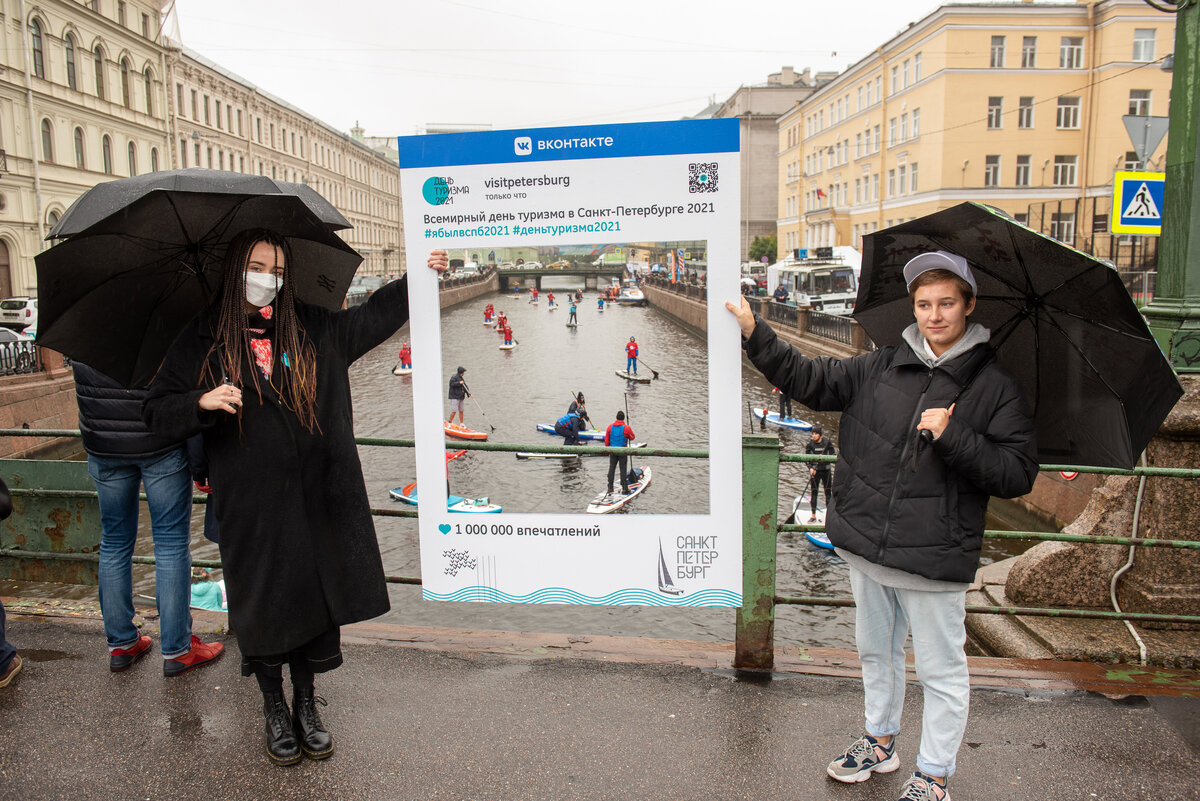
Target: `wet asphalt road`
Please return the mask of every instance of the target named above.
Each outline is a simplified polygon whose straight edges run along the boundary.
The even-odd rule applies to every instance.
[[[0,797],[7,799],[202,799],[597,799],[798,799],[896,799],[914,759],[920,698],[911,685],[905,718],[912,723],[899,741],[903,770],[855,786],[838,785],[824,777],[824,765],[852,739],[860,724],[861,698],[858,680],[790,674],[764,684],[735,681],[727,672],[685,666],[559,658],[550,654],[513,656],[392,644],[346,644],[344,667],[318,679],[318,693],[330,701],[322,713],[338,748],[331,760],[281,768],[269,764],[263,752],[258,692],[252,680],[240,677],[234,638],[223,638],[229,650],[218,662],[171,680],[162,676],[157,648],[124,674],[108,673],[100,622],[10,615],[8,635],[28,660],[19,678],[0,694]],[[953,799],[1113,799],[1198,799],[1196,729],[1200,700],[1132,697],[1118,702],[1088,693],[1025,693],[976,690],[957,776],[950,782]]]

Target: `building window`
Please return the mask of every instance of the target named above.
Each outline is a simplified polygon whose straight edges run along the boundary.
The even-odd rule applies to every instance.
[[[880,173],[875,173],[872,177],[872,200],[878,200],[879,196],[880,182]]]
[[[243,130],[243,114],[241,109],[237,109],[237,131],[239,136],[244,135]]]
[[[53,163],[54,159],[53,154],[53,132],[51,124],[49,120],[44,118],[41,123],[40,129],[41,133],[42,160],[49,163]]]
[[[129,173],[131,177],[137,175],[137,164],[136,147],[133,141],[129,141],[127,148],[127,154]]]
[[[191,108],[191,118],[198,121],[200,117],[199,116],[198,93],[196,89],[190,90]]]
[[[195,141],[193,149],[194,160],[195,166],[200,167],[201,165],[201,148],[200,143],[196,142]]]
[[[211,125],[210,106],[210,99],[208,95],[204,95],[203,100],[203,107],[204,125]]]
[[[1070,156],[1056,155],[1054,159],[1054,167],[1053,184],[1056,186],[1074,186],[1076,182],[1076,176],[1077,156],[1072,155]]]
[[[45,72],[42,27],[40,21],[33,18],[30,22],[30,31],[32,46],[33,69],[35,77],[45,79]]]
[[[915,108],[911,113],[911,132],[913,140],[920,137],[920,108]]]
[[[149,18],[148,14],[142,13],[141,16],[141,29],[143,37],[149,39],[150,37]]]
[[[897,130],[897,119],[894,117],[889,119],[888,124],[888,146],[890,147],[896,144]]]
[[[127,59],[122,59],[120,63],[120,78],[122,97],[122,102],[125,107],[130,108],[131,106],[130,86],[129,63]]]
[[[914,82],[920,82],[922,75],[922,54],[919,52],[913,55],[914,77]]]
[[[1065,69],[1081,69],[1083,65],[1083,37],[1062,37],[1060,48],[1060,68]]]
[[[153,115],[153,74],[148,66],[144,73],[145,99],[145,110],[148,115]]]
[[[1019,98],[1018,121],[1018,125],[1019,129],[1029,129],[1033,128],[1034,100],[1033,96],[1023,96]]]
[[[889,169],[887,175],[887,197],[894,197],[896,193],[895,173],[895,169]]]
[[[180,115],[184,115],[184,93],[182,83],[177,83],[177,94],[176,113]]]
[[[124,27],[126,24],[126,5],[125,0],[117,0],[117,12],[118,24]]]
[[[906,89],[910,84],[910,60],[906,59],[902,64],[902,84]]]
[[[151,157],[151,172],[155,172],[159,171],[159,157],[158,153],[157,148],[152,148],[150,153]]]
[[[1000,183],[1000,155],[987,155],[985,158],[984,183],[984,187],[997,187]]]
[[[1051,237],[1061,242],[1070,243],[1074,241],[1075,225],[1075,216],[1074,212],[1053,213],[1049,232]]]
[[[213,167],[213,147],[207,147],[206,149],[207,165],[206,163],[207,168],[212,169]]]
[[[874,86],[874,97],[877,102],[882,99],[882,75],[880,75],[875,77]]]
[[[220,129],[222,126],[221,119],[221,115],[222,107],[220,101],[216,101],[214,105],[215,105],[215,123],[217,128]]]
[[[261,145],[262,141],[262,134],[261,117],[255,119],[256,135],[257,140]]]
[[[1015,186],[1029,186],[1031,175],[1031,155],[1017,155],[1016,160]]]
[[[1031,69],[1036,68],[1036,57],[1037,37],[1033,36],[1024,36],[1022,44],[1022,54],[1021,65],[1023,69]]]
[[[1062,129],[1078,129],[1080,122],[1080,97],[1059,97],[1057,109],[1057,128]]]
[[[993,96],[988,98],[987,125],[987,129],[1002,129],[1003,98]]]
[[[898,182],[897,186],[898,190],[898,194],[904,194],[906,190],[906,177],[907,170],[906,165],[900,165],[897,169],[897,174]]]
[[[1134,89],[1130,90],[1129,101],[1129,114],[1137,116],[1151,116],[1151,90]]]
[[[992,36],[990,50],[990,68],[1003,68],[1005,59],[1005,36]]]
[[[903,142],[908,140],[909,136],[909,114],[906,112],[901,114],[900,121],[900,141]]]
[[[78,90],[78,82],[76,56],[76,48],[74,36],[69,33],[64,36],[64,44],[66,64],[67,80],[69,88],[73,90]]]
[[[93,51],[96,93],[99,99],[105,99],[104,64],[104,55],[101,48],[98,44]]]
[[[103,170],[105,174],[113,174],[112,150],[110,137],[106,134],[102,138],[102,152]]]
[[[862,178],[855,178],[855,190],[854,199],[855,203],[860,203],[862,198]]]
[[[188,168],[188,161],[187,138],[180,138],[180,162],[182,168]]]
[[[890,74],[890,90],[891,94],[896,94],[899,90],[899,66],[892,66]]]
[[[1156,33],[1155,29],[1134,29],[1132,60],[1136,62],[1151,62],[1155,60],[1155,39]]]
[[[918,190],[918,163],[914,162],[909,165],[909,180],[910,184],[909,189],[910,194],[915,194]]]
[[[73,134],[75,161],[76,167],[80,169],[85,169],[84,135],[81,128],[75,127]]]
[[[861,111],[864,107],[863,100],[864,102],[864,91],[863,86],[858,86],[856,94],[856,111]]]

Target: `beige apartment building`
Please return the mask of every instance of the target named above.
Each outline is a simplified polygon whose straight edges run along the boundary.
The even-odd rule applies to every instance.
[[[1114,171],[1129,169],[1163,169],[1165,141],[1140,165],[1122,120],[1124,114],[1167,116],[1171,75],[1160,67],[1174,43],[1174,19],[1137,0],[1102,0],[1098,2],[946,5],[938,8],[826,84],[779,118],[779,241],[781,257],[794,249],[848,244],[861,249],[863,235],[967,201],[987,203],[1060,240],[1108,259],[1124,268],[1147,266],[1155,251],[1140,237],[1121,237],[1108,234]]]
[[[364,255],[363,275],[395,274],[403,270],[398,163],[379,152],[161,36],[163,0],[0,0],[4,47],[0,57],[0,297],[37,294],[34,256],[45,248],[44,235],[82,192],[99,182],[170,168],[197,166],[255,173],[308,183],[332,201],[355,226],[344,238]]]

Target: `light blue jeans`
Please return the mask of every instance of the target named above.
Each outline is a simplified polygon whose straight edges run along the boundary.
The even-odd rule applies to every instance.
[[[861,663],[865,700],[865,731],[875,738],[899,733],[905,688],[905,642],[911,626],[916,673],[924,692],[922,731],[916,767],[928,775],[947,778],[954,773],[958,749],[965,731],[969,705],[969,678],[965,647],[965,591],[934,592],[898,589],[881,585],[851,566],[850,579],[856,606],[856,640]]]
[[[139,487],[144,484],[151,518],[155,560],[155,593],[161,625],[161,653],[164,658],[180,657],[189,651],[192,621],[189,605],[191,562],[190,550],[191,476],[183,447],[169,453],[143,459],[88,456],[88,472],[97,489],[101,511],[102,533],[99,557],[99,595],[107,643],[110,650],[130,647],[141,636],[133,621],[132,558],[138,531]]]

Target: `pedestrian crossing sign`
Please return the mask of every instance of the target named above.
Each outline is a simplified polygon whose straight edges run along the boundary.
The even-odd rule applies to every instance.
[[[1111,232],[1121,234],[1160,235],[1161,231],[1165,182],[1165,172],[1140,172],[1118,171],[1115,175],[1112,209]]]

